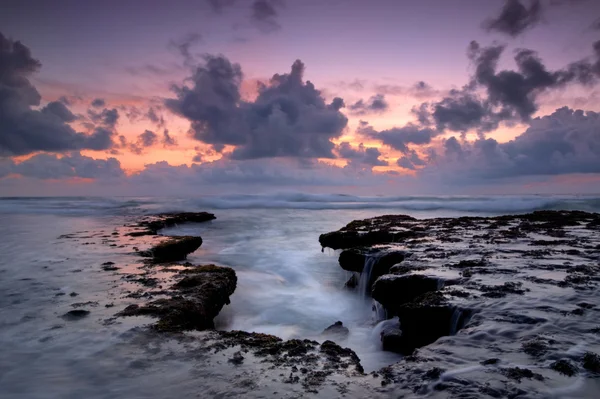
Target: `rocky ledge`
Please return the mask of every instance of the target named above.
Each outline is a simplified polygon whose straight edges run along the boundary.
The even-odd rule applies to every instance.
[[[595,290],[600,280],[600,214],[577,211],[541,211],[527,214],[492,217],[473,217],[418,219],[404,215],[388,215],[352,222],[338,231],[323,234],[318,238],[322,246],[342,250],[339,257],[340,267],[354,273],[347,286],[362,290],[376,301],[376,306],[383,307],[386,321],[381,329],[382,348],[408,355],[418,348],[432,344],[442,337],[455,335],[462,329],[500,328],[498,323],[543,325],[553,318],[568,315],[582,315],[595,309],[596,305],[581,301],[581,297],[569,293]],[[540,337],[523,335],[524,343]]]
[[[157,235],[159,230],[187,223],[200,223],[216,219],[214,214],[206,212],[183,212],[179,213],[168,213],[149,216],[145,217],[129,227],[137,228],[135,230],[128,233],[125,235],[132,236]]]
[[[151,301],[144,305],[131,304],[116,316],[147,316],[158,317],[159,321],[154,325],[155,329],[162,331],[177,331],[210,329],[214,327],[213,320],[225,305],[230,303],[229,298],[235,291],[237,280],[234,269],[212,265],[190,266],[175,275],[176,283],[160,294],[167,297]]]

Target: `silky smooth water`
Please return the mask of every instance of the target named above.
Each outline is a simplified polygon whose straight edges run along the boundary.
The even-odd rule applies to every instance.
[[[140,215],[166,211],[212,211],[218,218],[209,223],[179,226],[164,230],[163,234],[200,234],[204,241],[202,247],[188,258],[195,264],[214,263],[235,268],[239,284],[229,304],[216,319],[218,329],[264,332],[287,338],[309,338],[322,341],[322,330],[340,319],[350,330],[350,337],[337,343],[356,351],[367,371],[374,370],[398,360],[398,355],[381,351],[377,324],[380,317],[373,311],[372,300],[343,287],[350,275],[338,266],[336,251],[321,251],[318,234],[338,229],[352,220],[392,213],[401,213],[422,217],[498,214],[557,208],[599,210],[600,201],[593,197],[417,197],[357,197],[334,195],[283,194],[269,197],[247,196],[165,199],[143,198],[22,198],[0,199],[0,345],[0,398],[85,398],[194,396],[202,392],[213,392],[213,396],[234,396],[241,391],[231,385],[231,370],[207,365],[205,352],[182,344],[158,341],[144,332],[145,320],[127,319],[107,322],[120,308],[122,301],[118,290],[125,282],[118,276],[101,270],[100,265],[108,260],[135,270],[136,257],[100,243],[101,237],[94,232],[101,231],[105,234]],[[91,315],[79,321],[67,321],[60,317],[78,303],[86,303]],[[77,241],[58,239],[61,234],[89,232],[89,238]]]

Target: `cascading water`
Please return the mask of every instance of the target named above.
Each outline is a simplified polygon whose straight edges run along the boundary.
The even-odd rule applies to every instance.
[[[458,330],[458,325],[460,318],[462,314],[462,310],[458,308],[455,308],[452,315],[450,323],[450,335],[455,335]]]
[[[368,285],[371,280],[371,276],[373,267],[378,261],[378,257],[366,256],[365,259],[365,263],[359,279],[358,288],[359,292],[365,299],[370,292],[371,287]]]
[[[373,318],[375,323],[377,323],[388,318],[387,316],[387,312],[384,307],[380,303],[375,300],[373,300],[372,304]]]

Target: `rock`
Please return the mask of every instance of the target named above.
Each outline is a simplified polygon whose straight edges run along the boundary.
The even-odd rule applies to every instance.
[[[337,321],[332,325],[326,328],[322,333],[322,335],[335,336],[336,338],[343,339],[347,337],[349,333],[349,329],[343,325],[342,321]]]
[[[184,277],[172,287],[176,293],[170,298],[158,299],[143,306],[133,305],[129,306],[116,315],[121,316],[134,316],[143,315],[157,317],[160,319],[154,327],[160,331],[204,330],[214,328],[213,320],[225,304],[229,304],[229,298],[235,290],[237,281],[235,273],[231,268],[212,265],[206,265],[187,269],[178,274]]]
[[[396,352],[401,353],[404,349],[404,342],[402,338],[402,333],[399,322],[394,324],[386,324],[382,329],[380,333],[380,337],[382,344],[382,349],[386,351]]]
[[[366,258],[366,254],[362,251],[358,249],[348,249],[350,250],[345,250],[340,253],[338,261],[342,269],[353,272],[361,273],[363,270]]]
[[[396,251],[388,251],[368,252],[358,249],[351,249],[340,252],[339,262],[340,266],[345,270],[353,272],[362,273],[367,262],[371,262],[369,266],[369,273],[368,292],[370,292],[370,288],[379,277],[385,274],[389,273],[391,267],[403,261],[405,257],[404,252]]]
[[[161,229],[185,223],[200,223],[216,219],[214,214],[206,212],[199,212],[197,213],[189,212],[180,213],[162,214],[154,216],[152,220],[144,221],[138,223],[138,227],[144,227],[154,234],[156,234]]]
[[[545,379],[542,375],[535,373],[528,369],[524,368],[515,367],[513,368],[505,368],[501,369],[501,373],[507,377],[515,380],[519,382],[524,378],[540,380],[538,381],[542,381]]]
[[[242,355],[240,351],[236,351],[238,352],[235,352],[232,358],[228,360],[231,363],[238,365],[242,364],[244,360],[244,356]]]
[[[345,287],[353,289],[351,288],[353,288],[357,287],[359,283],[359,280],[356,274],[353,274],[350,278],[345,284]]]
[[[338,231],[329,233],[321,234],[319,238],[322,247],[328,247],[334,249],[343,249],[395,242],[400,242],[407,239],[420,236],[419,232],[408,230],[387,230],[391,227],[396,227],[404,222],[414,222],[417,220],[407,215],[385,215],[376,218],[354,221]]]
[[[62,318],[66,320],[73,321],[79,320],[89,315],[90,311],[82,309],[76,309],[68,312],[63,315]]]
[[[405,354],[410,354],[417,348],[433,343],[440,337],[451,335],[455,333],[464,326],[470,314],[469,310],[459,308],[450,304],[441,293],[437,292],[429,292],[418,297],[412,301],[398,307],[397,311],[400,321],[402,332],[402,339],[403,343],[399,352]]]
[[[197,250],[201,246],[202,242],[201,237],[187,236],[182,236],[180,237],[173,237],[153,247],[149,250],[142,253],[142,255],[152,257],[154,261],[161,262],[179,261],[186,259],[187,255]]]
[[[372,297],[384,306],[387,311],[392,314],[396,314],[399,307],[408,302],[425,293],[439,290],[443,285],[438,278],[421,275],[395,275],[387,274],[378,278],[373,285],[372,293]]]
[[[589,352],[585,353],[582,359],[582,364],[585,369],[595,373],[600,373],[600,356],[597,354],[592,352]]]
[[[558,372],[567,376],[571,377],[577,374],[578,372],[578,368],[572,363],[568,360],[564,359],[562,359],[552,363],[550,366],[552,369]]]

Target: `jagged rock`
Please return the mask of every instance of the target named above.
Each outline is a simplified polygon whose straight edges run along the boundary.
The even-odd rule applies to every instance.
[[[402,333],[402,344],[399,349],[399,353],[408,354],[412,353],[414,349],[427,345],[434,342],[441,337],[453,334],[464,326],[470,314],[468,310],[460,309],[448,302],[439,291],[425,293],[412,301],[398,307],[397,314],[400,320]]]
[[[328,247],[334,249],[343,249],[387,243],[398,242],[410,238],[420,236],[419,232],[408,230],[387,230],[391,227],[403,222],[416,221],[414,218],[404,215],[385,215],[376,218],[354,221],[338,231],[320,235],[319,240],[322,247]]]
[[[172,287],[177,293],[170,298],[155,300],[143,306],[131,305],[120,312],[117,316],[137,316],[142,315],[158,317],[159,321],[155,326],[156,330],[165,331],[200,330],[214,328],[213,320],[225,304],[229,304],[229,298],[235,290],[237,281],[235,273],[231,268],[212,265],[193,267],[178,274],[184,277]]]
[[[186,259],[187,255],[197,250],[201,246],[202,242],[201,237],[187,236],[180,237],[173,237],[153,247],[149,250],[141,253],[143,256],[152,257],[155,262],[163,262],[178,261]]]
[[[372,293],[372,297],[384,306],[389,313],[396,314],[400,306],[411,301],[419,296],[428,292],[439,290],[443,285],[438,278],[421,275],[397,275],[387,274],[378,278],[373,285]]]
[[[337,321],[332,325],[328,327],[323,331],[322,335],[334,336],[338,338],[342,339],[347,337],[349,333],[349,329],[343,325],[342,321]]]
[[[342,269],[353,272],[361,273],[363,270],[365,262],[367,256],[364,252],[359,249],[353,249],[345,250],[340,253],[338,261]]]
[[[564,359],[562,359],[552,363],[550,366],[552,369],[558,372],[567,376],[571,377],[577,374],[578,372],[578,368],[572,363],[568,360]]]

